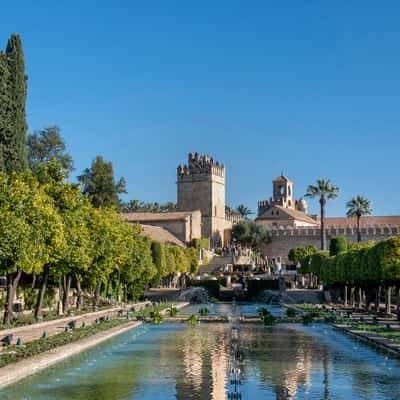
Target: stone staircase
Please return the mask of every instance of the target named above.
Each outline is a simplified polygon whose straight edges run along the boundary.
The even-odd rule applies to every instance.
[[[215,272],[224,271],[225,268],[233,263],[232,256],[223,256],[215,255],[209,262],[207,265],[201,265],[199,268],[199,272],[202,274],[206,273],[209,274]]]

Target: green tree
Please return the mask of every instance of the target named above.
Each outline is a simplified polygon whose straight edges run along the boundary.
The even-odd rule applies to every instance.
[[[372,213],[372,209],[371,202],[367,199],[359,195],[346,202],[347,214],[348,217],[357,217],[357,242],[361,242],[360,220],[362,216],[371,215]]]
[[[25,73],[25,66],[23,49],[21,40],[18,34],[13,34],[8,41],[6,51],[6,55],[8,66],[8,96],[9,118],[5,118],[9,128],[1,132],[0,142],[2,145],[4,169],[9,175],[12,172],[20,172],[26,169],[27,165],[26,148],[26,134],[27,130],[26,115],[27,77]]]
[[[342,236],[336,237],[331,238],[330,244],[329,253],[330,256],[334,256],[340,253],[349,251],[348,250],[348,243],[345,237]]]
[[[289,251],[288,255],[288,259],[296,264],[300,262],[300,264],[305,257],[315,254],[317,252],[317,248],[313,245],[309,245],[307,246],[302,246],[293,248]]]
[[[125,182],[124,178],[120,178],[118,182],[115,181],[113,167],[111,162],[106,162],[102,156],[97,156],[95,160],[92,163],[91,167],[85,170],[82,175],[78,176],[78,180],[82,186],[82,193],[88,196],[94,207],[98,208],[101,207],[118,206],[119,202],[119,197],[117,196],[121,193],[126,193],[125,186]]]
[[[315,186],[310,184],[307,189],[306,197],[315,198],[319,198],[320,208],[320,224],[321,246],[321,250],[325,250],[326,245],[325,230],[325,209],[327,200],[332,200],[337,198],[339,192],[339,188],[331,184],[329,179],[318,179]]]
[[[262,225],[250,220],[242,220],[233,226],[232,232],[232,236],[235,241],[243,245],[253,247],[251,248],[256,248],[263,244],[269,243],[270,239],[270,235],[266,228]]]
[[[5,176],[0,174],[0,272],[7,276],[7,297],[3,323],[9,323],[13,316],[13,301],[22,273],[31,274],[38,274],[42,272],[43,266],[47,264],[58,255],[59,249],[63,247],[64,238],[62,222],[54,206],[53,200],[42,190],[37,181],[30,174]]]
[[[60,167],[60,172],[65,176],[69,176],[73,169],[73,161],[71,156],[66,151],[66,145],[60,133],[60,128],[57,126],[50,126],[38,131],[36,131],[28,136],[27,145],[29,167],[35,172],[44,164],[48,164],[51,160],[56,160]]]
[[[12,134],[11,102],[9,88],[9,71],[7,58],[5,54],[0,51],[0,171],[5,172],[4,155],[5,147],[9,140]]]
[[[242,204],[241,204],[237,207],[236,211],[244,218],[246,218],[250,215],[254,213],[246,206]]]

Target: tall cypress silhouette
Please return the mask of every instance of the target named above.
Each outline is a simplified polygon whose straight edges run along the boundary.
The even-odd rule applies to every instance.
[[[0,142],[2,146],[4,169],[7,173],[23,171],[27,166],[26,142],[27,138],[26,107],[27,85],[27,77],[25,73],[25,66],[23,49],[20,37],[16,34],[12,34],[7,44],[6,55],[8,70],[8,80],[7,89],[8,95],[7,116],[6,120],[7,128],[1,133]]]

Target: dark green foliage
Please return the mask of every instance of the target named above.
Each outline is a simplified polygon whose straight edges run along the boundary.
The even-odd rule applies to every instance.
[[[346,252],[348,249],[348,244],[346,238],[342,236],[338,236],[340,237],[335,237],[331,238],[330,245],[329,253],[330,256],[334,256],[342,252]]]
[[[264,323],[266,325],[271,325],[275,322],[276,318],[264,307],[262,307],[258,309],[258,313],[260,317],[260,318]]]
[[[178,309],[175,307],[171,306],[167,311],[170,317],[174,317],[177,316],[178,312]]]
[[[66,151],[65,143],[60,133],[60,128],[56,126],[45,127],[42,131],[37,131],[32,134],[28,135],[27,145],[28,155],[28,163],[30,168],[35,172],[42,166],[47,164],[54,159],[60,167],[59,169],[63,176],[67,176],[73,171],[73,161],[71,156]]]
[[[240,204],[236,209],[235,211],[240,214],[242,218],[246,218],[253,213],[248,207],[242,204]]]
[[[27,78],[25,74],[25,65],[22,44],[19,35],[12,34],[7,44],[6,53],[0,53],[0,169],[9,174],[13,172],[21,172],[26,169],[27,164],[26,149],[26,133],[27,129],[26,114]]]
[[[193,239],[191,243],[191,247],[198,249],[202,248],[203,249],[207,249],[207,251],[210,247],[210,239],[208,238],[202,238],[200,239],[196,238],[198,239]]]
[[[264,290],[279,290],[279,281],[278,279],[270,280],[262,280],[251,279],[247,280],[247,294],[249,299],[251,299],[256,298],[259,293],[260,292]]]
[[[314,318],[311,313],[309,313],[302,316],[302,321],[304,325],[308,325],[308,324],[312,323]]]
[[[82,175],[78,176],[78,180],[82,185],[82,192],[89,197],[90,200],[95,208],[104,207],[117,206],[119,203],[119,199],[118,195],[121,193],[126,193],[125,186],[125,182],[124,178],[120,178],[119,182],[115,182],[113,167],[111,162],[106,162],[102,156],[97,156],[90,168],[85,169]]]
[[[287,317],[292,318],[296,316],[296,312],[295,309],[291,308],[287,308],[286,313]]]
[[[270,234],[263,225],[258,224],[254,221],[250,220],[242,220],[233,226],[232,232],[232,236],[235,241],[243,245],[248,246],[255,248],[262,244],[266,244],[270,242]]]
[[[195,274],[198,272],[199,262],[199,253],[198,249],[189,247],[190,248],[185,249],[185,252],[189,260],[190,266],[190,273]]]
[[[177,211],[177,204],[174,202],[168,201],[170,202],[162,203],[153,202],[147,203],[140,200],[134,199],[120,205],[123,212],[172,212]]]
[[[211,297],[219,298],[220,294],[220,286],[218,280],[192,280],[189,282],[189,286],[200,287],[202,287],[206,289]]]
[[[209,312],[208,308],[204,306],[200,308],[199,311],[199,315],[202,316],[207,316]]]
[[[153,263],[157,270],[157,274],[155,278],[154,277],[154,282],[157,286],[159,284],[162,272],[162,253],[161,244],[158,242],[153,241],[151,244],[151,249],[152,259]]]

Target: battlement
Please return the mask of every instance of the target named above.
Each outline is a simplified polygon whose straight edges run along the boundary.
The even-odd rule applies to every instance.
[[[400,235],[400,225],[376,224],[375,225],[363,226],[360,228],[361,234],[364,238],[369,238],[372,240],[378,236],[383,236],[387,237]],[[274,237],[288,236],[301,237],[320,237],[320,228],[305,227],[292,229],[283,226],[271,230],[271,235]],[[343,236],[355,236],[357,233],[357,225],[348,225],[346,226],[328,226],[325,230],[325,232],[328,237]]]
[[[196,152],[197,153],[189,153],[188,157],[188,161],[187,165],[178,165],[177,172],[178,178],[186,176],[204,174],[209,174],[221,177],[222,178],[224,177],[225,169],[224,165],[215,160],[211,157],[206,155],[200,155]]]
[[[271,207],[273,202],[271,197],[270,200],[264,200],[258,201],[258,216],[260,216]]]

